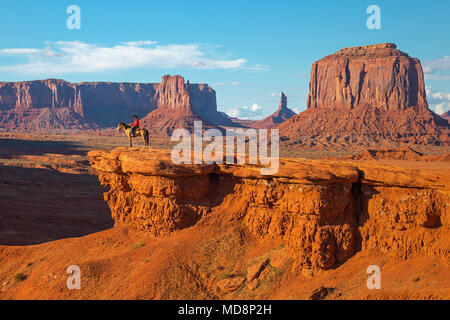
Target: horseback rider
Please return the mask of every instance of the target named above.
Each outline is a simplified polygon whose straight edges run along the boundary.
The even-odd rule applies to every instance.
[[[139,125],[139,120],[137,116],[138,115],[135,115],[133,116],[134,122],[131,126],[131,134],[133,137],[136,133],[137,128],[138,130],[140,123]]]

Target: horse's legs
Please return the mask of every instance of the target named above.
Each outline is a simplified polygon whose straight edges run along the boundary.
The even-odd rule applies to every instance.
[[[129,137],[129,146],[131,149],[132,145],[132,139],[130,135]]]

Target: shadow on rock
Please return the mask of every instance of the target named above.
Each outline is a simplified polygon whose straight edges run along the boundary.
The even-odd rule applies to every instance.
[[[104,230],[112,227],[114,223],[111,217],[110,211],[103,199],[104,188],[99,185],[97,177],[90,175],[83,175],[63,173],[51,170],[10,166],[2,166],[0,170],[0,245],[32,245],[72,237],[78,237]]]

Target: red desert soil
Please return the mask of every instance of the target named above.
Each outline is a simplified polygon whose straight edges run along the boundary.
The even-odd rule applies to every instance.
[[[83,157],[84,152],[103,140],[91,136],[81,143],[65,141],[35,141],[30,144],[31,155],[19,152],[23,146],[8,140],[9,149],[2,154],[0,188],[2,211],[0,223],[0,299],[309,299],[317,288],[325,287],[325,299],[450,299],[449,224],[450,163],[401,160],[329,160],[283,159],[278,174],[268,179],[260,176],[258,167],[250,166],[174,167],[167,163],[167,151],[154,149],[149,151],[121,148],[110,151],[91,151],[90,158],[107,189],[102,188]],[[366,286],[368,265],[380,265],[382,290],[368,290]],[[81,290],[68,290],[66,268],[77,264],[82,271]],[[126,138],[110,139],[109,148],[126,143]],[[101,193],[110,189],[105,195],[115,221],[115,228]],[[62,151],[57,156],[54,148]],[[71,173],[63,173],[70,167]]]

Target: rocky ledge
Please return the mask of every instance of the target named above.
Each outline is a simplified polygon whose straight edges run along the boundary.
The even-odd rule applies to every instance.
[[[194,226],[198,223],[208,223],[210,217],[219,215],[223,221],[244,224],[258,238],[272,237],[283,240],[298,265],[305,269],[328,269],[341,264],[360,250],[370,250],[389,253],[397,257],[406,258],[417,255],[438,255],[449,263],[450,191],[449,162],[433,166],[421,163],[397,162],[393,165],[370,162],[323,160],[280,159],[280,168],[277,174],[269,177],[260,175],[260,167],[248,165],[173,165],[169,151],[151,149],[145,150],[119,148],[111,151],[93,151],[88,154],[93,167],[97,170],[101,184],[111,189],[103,195],[109,205],[116,225],[126,225],[139,230],[146,231],[157,237],[167,235],[174,231]]]

